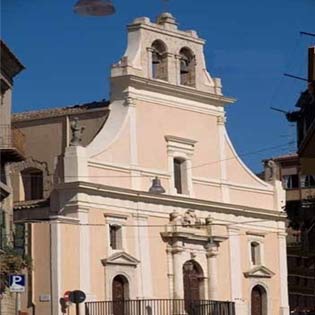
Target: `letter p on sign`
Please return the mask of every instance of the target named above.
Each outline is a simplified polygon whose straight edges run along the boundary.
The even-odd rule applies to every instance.
[[[23,274],[19,275],[9,275],[10,292],[24,292],[25,290],[25,275],[21,275]]]

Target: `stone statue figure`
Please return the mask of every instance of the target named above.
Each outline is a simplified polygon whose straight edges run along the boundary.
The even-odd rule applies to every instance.
[[[85,128],[84,126],[80,126],[79,120],[78,117],[75,117],[71,123],[70,128],[71,126],[72,137],[70,142],[70,146],[79,146],[82,139],[82,135],[83,131]]]
[[[171,213],[170,216],[170,223],[174,224],[175,225],[180,225],[186,227],[193,227],[200,228],[201,224],[201,219],[197,217],[197,216],[194,210],[190,209],[189,209],[182,215],[178,212],[176,210]]]
[[[277,166],[275,162],[276,161],[270,160],[268,160],[267,164],[266,175],[266,180],[268,181],[272,181],[276,179],[276,174],[277,176],[276,171]]]
[[[192,226],[196,225],[197,226],[201,224],[201,222],[199,218],[197,216],[194,210],[190,209],[188,210],[187,210],[183,217],[183,225],[186,226]]]

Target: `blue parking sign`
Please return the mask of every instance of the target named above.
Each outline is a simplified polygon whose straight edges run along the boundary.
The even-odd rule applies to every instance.
[[[9,284],[10,292],[24,292],[25,290],[25,275],[23,274],[11,274],[13,275],[9,275]]]

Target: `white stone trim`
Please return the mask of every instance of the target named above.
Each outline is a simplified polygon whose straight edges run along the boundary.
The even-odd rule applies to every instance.
[[[218,187],[222,185],[229,187],[231,189],[242,191],[247,191],[259,193],[268,195],[272,195],[274,194],[274,190],[269,188],[255,186],[251,186],[232,182],[231,181],[227,182],[223,182],[219,179],[211,178],[212,179],[201,177],[193,177],[192,180],[197,183],[212,186],[216,186]]]
[[[243,275],[242,272],[241,243],[240,230],[236,228],[232,228],[228,228],[229,240],[229,248],[230,256],[229,254],[230,259],[229,266],[230,264],[231,287],[231,300],[234,302],[239,303],[244,301],[243,297],[242,286],[242,279]]]
[[[137,166],[133,166],[120,164],[116,163],[109,163],[107,162],[105,163],[94,160],[89,160],[88,165],[89,167],[93,167],[106,170],[114,170],[127,173],[127,174],[133,171],[148,175],[148,177],[151,176],[157,176],[165,178],[169,177],[169,176],[168,172],[162,170],[150,169]]]
[[[91,293],[91,279],[90,270],[91,272],[90,255],[88,254],[90,251],[90,226],[86,225],[80,225],[79,229],[80,229],[80,267],[80,289],[86,293],[87,297],[87,301],[89,300]],[[78,217],[80,221],[80,224],[88,224],[89,222],[88,220],[89,212],[84,210],[78,209]]]
[[[246,172],[249,176],[257,182],[257,184],[260,184],[261,187],[265,187],[273,190],[273,186],[264,181],[259,178],[245,165],[236,152],[233,146],[226,130],[225,128],[225,139],[227,143],[227,144],[232,152],[232,153],[237,161],[238,161],[240,165]],[[260,186],[256,187],[258,188]]]
[[[58,221],[55,221],[50,223],[50,236],[51,260],[50,262],[51,266],[51,295],[52,293],[51,301],[51,310],[52,314],[61,315],[59,300],[62,295],[61,288],[62,286],[61,281],[61,236],[60,225]]]
[[[177,108],[191,112],[195,112],[208,115],[216,116],[220,115],[223,109],[215,105],[213,105],[185,99],[186,98],[180,97],[175,97],[168,95],[161,94],[156,92],[137,90],[131,88],[130,95],[137,100],[143,101],[149,104],[151,103],[172,108]],[[178,88],[174,84],[174,89]]]
[[[250,234],[252,235],[248,235],[247,239],[248,255],[248,259],[249,267],[250,269],[256,266],[260,265],[264,266],[265,265],[264,252],[265,252],[264,247],[264,235],[258,235]],[[254,242],[258,244],[259,244],[259,253],[260,263],[256,265],[255,266],[252,262],[251,255],[251,243]]]
[[[226,185],[228,178],[227,172],[226,155],[226,147],[225,135],[224,116],[218,116],[217,119],[217,124],[219,140],[219,152],[221,179],[222,183],[224,183],[221,187],[221,200],[226,203],[230,202],[230,198],[229,185]]]
[[[129,207],[129,200],[123,201],[127,198],[134,198],[136,197],[146,204],[146,207],[157,202],[161,205],[168,207],[176,206],[177,207],[185,207],[193,208],[197,210],[213,211],[219,213],[223,213],[233,215],[241,215],[248,217],[257,218],[257,224],[263,219],[264,221],[269,220],[271,221],[275,219],[285,221],[286,215],[278,211],[268,209],[251,207],[232,204],[227,204],[220,202],[216,202],[202,199],[190,198],[180,195],[170,195],[168,194],[156,195],[143,191],[137,191],[126,188],[122,188],[88,182],[77,182],[75,183],[62,183],[55,186],[57,191],[65,191],[66,194],[68,190],[79,190],[79,192],[84,192],[85,194],[89,194],[96,190],[98,196],[104,200],[108,198],[119,201],[119,207]],[[92,206],[90,201],[85,203],[81,202],[82,205]]]
[[[110,112],[109,116],[105,124],[101,130],[88,146],[86,148],[88,157],[92,158],[103,152],[107,149],[120,138],[122,132],[124,131],[125,127],[129,120],[130,106],[127,105],[125,99],[127,96],[121,100],[116,100],[109,105]]]
[[[262,314],[265,315],[269,315],[273,314],[272,303],[271,295],[269,287],[264,281],[251,278],[250,281],[249,291],[248,306],[248,314],[251,314],[251,296],[253,288],[257,285],[263,287],[266,293],[266,301],[267,299],[266,308],[267,306],[266,314]]]
[[[288,315],[289,313],[288,289],[288,284],[287,273],[288,275],[287,267],[287,263],[286,242],[286,234],[284,233],[279,233],[278,235],[279,249],[279,268],[280,290],[280,314],[283,315]]]
[[[114,213],[108,214],[110,213],[104,213],[105,219],[105,240],[108,242],[106,248],[108,249],[107,252],[107,256],[109,256],[117,252],[122,252],[120,251],[128,252],[128,244],[126,234],[126,230],[124,226],[126,225],[127,215],[126,216],[116,215]],[[110,225],[114,225],[122,227],[121,228],[121,248],[119,249],[113,249],[111,248],[109,243],[110,239]]]
[[[169,190],[171,194],[178,194],[175,187],[174,170],[174,158],[180,158],[184,160],[183,170],[182,175],[182,180],[183,184],[185,184],[187,191],[179,195],[185,195],[193,197],[194,196],[192,180],[192,164],[191,160],[194,152],[194,147],[197,141],[190,139],[188,139],[170,135],[166,135],[165,139],[167,143],[167,147],[168,163],[170,180],[169,181]]]

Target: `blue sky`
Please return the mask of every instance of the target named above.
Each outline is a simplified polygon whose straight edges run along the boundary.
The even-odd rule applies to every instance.
[[[238,102],[227,109],[227,125],[230,136],[238,153],[256,152],[266,148],[265,151],[244,155],[243,159],[247,165],[255,171],[259,171],[261,167],[261,160],[267,157],[294,151],[295,128],[287,122],[282,114],[269,110],[270,105],[287,110],[293,109],[298,95],[305,87],[305,82],[283,77],[284,72],[306,77],[307,47],[315,43],[315,38],[300,36],[299,31],[315,32],[315,0],[266,0],[262,1],[244,0],[222,0],[218,1],[206,0],[170,0],[167,8],[176,17],[181,29],[195,29],[207,42],[205,49],[208,70],[212,76],[221,77],[225,94],[237,98]],[[109,86],[108,78],[111,64],[118,61],[123,54],[126,47],[126,25],[138,16],[147,16],[154,20],[165,8],[163,0],[113,0],[117,10],[115,15],[101,18],[81,17],[74,14],[71,9],[76,0],[2,0],[1,9],[1,36],[27,68],[16,78],[13,102],[15,111],[22,111],[70,105],[108,98]]]

